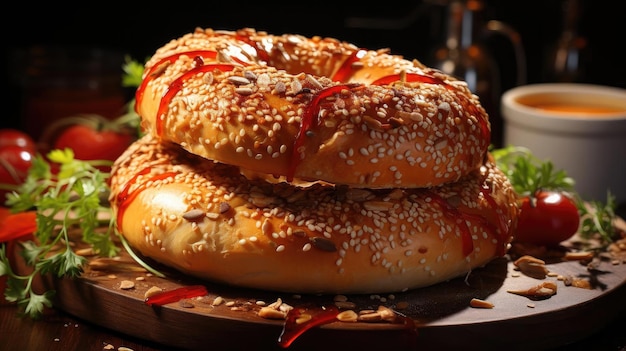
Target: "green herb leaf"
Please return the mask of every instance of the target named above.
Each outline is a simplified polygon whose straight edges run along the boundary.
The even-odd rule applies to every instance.
[[[583,203],[578,207],[581,214],[581,224],[580,235],[584,238],[589,239],[598,236],[601,242],[605,245],[614,241],[618,233],[613,223],[616,216],[615,209],[617,208],[617,204],[613,195],[609,192],[607,195],[607,202],[603,203],[599,201],[594,201]]]
[[[124,74],[122,77],[122,86],[127,87],[139,87],[142,81],[142,77],[144,70],[144,64],[137,61],[128,56],[125,57],[125,62],[122,67]]]
[[[71,149],[50,151],[48,159],[59,164],[58,173],[53,174],[49,163],[40,155],[36,156],[27,178],[18,191],[8,195],[7,203],[13,211],[37,209],[37,229],[35,233],[36,241],[27,241],[22,244],[22,256],[27,264],[34,267],[32,273],[22,276],[12,273],[6,253],[6,244],[2,243],[1,268],[0,275],[8,275],[5,297],[10,301],[17,301],[31,317],[37,317],[43,310],[45,306],[51,306],[53,291],[39,295],[32,290],[31,282],[37,275],[52,274],[58,277],[76,277],[82,274],[86,259],[76,254],[70,246],[70,231],[76,228],[81,230],[83,242],[91,244],[96,253],[110,257],[119,253],[120,248],[113,243],[112,236],[115,232],[110,208],[101,204],[102,195],[110,192],[107,183],[108,174],[102,172],[93,165],[99,162],[76,160]],[[101,216],[108,211],[110,216]],[[95,230],[104,227],[104,231]]]
[[[38,318],[44,311],[45,306],[49,308],[53,306],[51,302],[55,292],[50,290],[43,293],[45,294],[40,295],[32,292],[27,300],[21,301],[17,304],[22,305],[26,304],[25,310],[25,314],[26,314],[33,318]]]
[[[492,150],[491,152],[499,168],[507,175],[515,190],[521,196],[531,196],[541,189],[546,190],[553,190],[572,191],[575,183],[573,179],[567,176],[565,170],[556,170],[552,162],[548,160],[541,160],[534,156],[529,149],[521,147],[516,147],[510,146],[505,148]]]

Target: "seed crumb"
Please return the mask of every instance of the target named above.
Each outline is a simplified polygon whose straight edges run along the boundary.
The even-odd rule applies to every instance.
[[[103,350],[107,351],[108,350],[113,350],[114,348],[115,347],[111,344],[106,344],[103,348]]]
[[[352,310],[341,311],[336,317],[337,319],[338,320],[342,322],[357,322],[358,318],[358,317],[357,313]]]
[[[488,301],[476,298],[472,298],[470,302],[470,306],[476,308],[480,308],[491,309],[494,307],[493,303],[492,303]]]
[[[224,299],[221,296],[217,296],[212,302],[212,305],[215,306],[222,305],[220,304],[224,303]]]
[[[147,290],[144,294],[144,298],[147,298],[153,296],[162,292],[164,290],[156,286],[153,286]]]
[[[135,286],[135,285],[133,281],[126,280],[122,280],[120,284],[120,288],[124,290],[128,290],[134,288]]]
[[[271,307],[263,307],[258,313],[259,316],[263,318],[270,319],[277,319],[281,320],[286,318],[287,314],[286,312],[275,309]]]

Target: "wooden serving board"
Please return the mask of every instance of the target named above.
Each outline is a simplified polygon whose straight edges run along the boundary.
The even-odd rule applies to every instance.
[[[591,271],[582,262],[557,260],[546,265],[550,272],[590,280],[595,286],[591,289],[569,286],[552,275],[540,280],[519,273],[509,258],[504,257],[474,271],[468,276],[418,290],[377,296],[349,295],[347,300],[355,304],[353,310],[376,309],[382,304],[413,320],[417,328],[413,334],[405,326],[386,322],[335,322],[308,330],[291,344],[287,350],[344,350],[348,349],[423,350],[503,350],[533,350],[559,347],[582,339],[602,328],[626,308],[626,261],[603,260]],[[284,350],[278,342],[285,321],[261,318],[257,314],[263,305],[280,299],[291,306],[322,305],[332,304],[334,296],[294,296],[289,294],[236,288],[194,280],[163,268],[169,277],[161,278],[149,274],[124,253],[115,264],[103,264],[102,259],[90,259],[91,264],[80,278],[72,279],[45,278],[42,289],[56,289],[55,307],[100,326],[132,336],[174,347],[192,350],[238,350],[245,349]],[[209,294],[201,298],[185,299],[162,306],[145,305],[145,292],[153,286],[167,290],[198,284],[205,285]],[[524,290],[547,281],[555,281],[558,287],[557,294],[543,300],[536,300],[510,293],[511,290]],[[472,298],[484,299],[495,306],[490,309],[469,307]],[[133,281],[133,288],[122,289],[122,281]],[[216,297],[222,297],[224,304],[212,305]]]

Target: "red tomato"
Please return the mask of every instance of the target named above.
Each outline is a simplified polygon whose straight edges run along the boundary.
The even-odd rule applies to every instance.
[[[26,178],[36,152],[36,146],[34,141],[25,133],[12,129],[0,129],[0,184],[9,185],[20,185]],[[6,199],[6,194],[10,191],[6,189],[0,189],[0,205],[3,205]]]
[[[563,241],[568,239],[576,233],[579,227],[580,217],[575,201],[565,193],[557,191],[540,191],[535,194],[534,201],[529,197],[524,197],[521,206],[521,210],[515,234],[514,241],[522,243],[526,243],[550,247],[556,246]]]
[[[36,150],[36,145],[33,139],[26,133],[19,130],[7,128],[5,129],[0,129],[0,149],[6,146],[13,145],[17,146],[24,149],[28,150],[35,154]]]
[[[0,170],[4,172],[2,177],[0,175],[0,182],[12,184],[20,184],[20,181],[24,180],[32,163],[34,157],[34,153],[28,149],[24,149],[16,145],[11,145],[0,148]]]
[[[120,131],[108,130],[97,130],[90,126],[81,124],[75,124],[64,129],[54,143],[54,149],[60,149],[71,148],[74,152],[76,159],[85,160],[108,160],[113,161],[117,159],[128,147],[134,140],[134,136],[132,134]]]

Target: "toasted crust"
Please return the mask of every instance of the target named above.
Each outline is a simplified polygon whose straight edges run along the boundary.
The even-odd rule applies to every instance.
[[[174,142],[191,152],[206,158],[242,167],[252,172],[266,173],[285,180],[321,181],[365,188],[426,187],[458,180],[481,166],[490,142],[490,126],[487,114],[465,83],[416,62],[383,51],[363,50],[335,39],[294,35],[277,36],[248,29],[232,32],[198,29],[159,48],[146,65],[144,82],[137,92],[137,112],[142,116],[144,129],[161,140]]]
[[[373,293],[394,292],[431,285],[462,275],[505,253],[517,215],[516,196],[505,176],[486,157],[483,165],[460,181],[429,189],[358,189],[345,186],[330,186],[318,183],[302,188],[286,183],[273,184],[262,180],[251,180],[241,175],[237,167],[204,160],[169,142],[159,142],[147,134],[130,147],[114,164],[111,179],[111,202],[121,232],[132,246],[142,254],[193,276],[242,287],[299,293]]]

